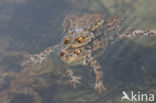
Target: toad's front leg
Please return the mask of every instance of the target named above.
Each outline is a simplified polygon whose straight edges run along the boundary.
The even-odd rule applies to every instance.
[[[64,69],[65,71],[65,76],[69,78],[69,83],[75,88],[77,88],[76,85],[82,83],[78,80],[83,79],[81,77],[77,76],[75,76],[72,70],[66,68]]]
[[[45,59],[46,61],[47,56],[48,56],[56,50],[64,46],[61,44],[59,44],[48,48],[37,54],[29,55],[27,54],[23,56],[27,59],[27,60],[22,63],[21,66],[23,66],[29,64],[41,64]]]
[[[89,57],[87,60],[88,64],[92,67],[93,67],[94,71],[96,75],[96,78],[95,89],[97,89],[99,93],[102,93],[103,90],[106,91],[106,89],[103,84],[103,73],[101,65],[99,64],[97,60],[96,61],[93,57]]]

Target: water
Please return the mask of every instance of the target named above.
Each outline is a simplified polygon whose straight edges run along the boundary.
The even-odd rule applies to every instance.
[[[91,67],[80,66],[70,67],[77,75],[81,75],[83,77],[82,84],[78,85],[77,89],[72,88],[68,83],[67,79],[64,78],[63,73],[64,64],[61,63],[57,52],[54,52],[42,65],[22,67],[19,65],[24,59],[22,55],[29,53],[31,54],[38,53],[46,48],[60,43],[63,37],[62,33],[63,29],[62,24],[65,17],[71,14],[83,15],[89,13],[99,13],[105,15],[105,17],[109,17],[117,15],[125,19],[120,28],[121,32],[136,30],[136,29],[151,30],[156,30],[156,0],[92,0],[27,0],[1,0],[0,3],[0,96],[3,100],[7,96],[13,100],[9,103],[35,103],[33,100],[34,95],[28,92],[33,91],[39,94],[37,101],[41,98],[43,103],[121,103],[122,92],[123,90],[128,93],[132,91],[150,94],[151,93],[156,95],[156,68],[155,70],[156,64],[156,37],[135,38],[128,40],[119,40],[109,47],[102,56],[97,58],[97,59],[103,67],[104,73],[104,84],[108,90],[101,95],[99,95],[97,91],[94,90],[95,75]],[[18,91],[13,95],[12,91]],[[124,101],[124,103],[129,103],[128,101]]]

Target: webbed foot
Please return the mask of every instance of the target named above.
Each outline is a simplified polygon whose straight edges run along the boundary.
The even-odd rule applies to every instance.
[[[102,91],[106,91],[107,90],[104,86],[102,82],[99,82],[95,84],[95,89],[98,90],[98,91],[101,95]]]
[[[70,84],[75,88],[77,88],[76,85],[78,84],[82,84],[80,83],[82,82],[78,81],[82,79],[82,77],[77,76],[73,76],[72,76],[70,81],[69,79]]]
[[[70,78],[69,82],[74,88],[78,88],[75,86],[78,84],[82,84],[80,83],[82,82],[78,81],[82,79],[82,77],[76,76],[74,76],[73,71],[72,71],[69,69],[65,69],[66,73],[66,75],[69,79]]]

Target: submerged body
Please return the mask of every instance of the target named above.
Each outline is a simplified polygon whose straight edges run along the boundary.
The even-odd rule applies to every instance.
[[[64,33],[67,32],[61,44],[51,47],[48,48],[38,54],[30,55],[25,55],[25,56],[28,60],[21,64],[25,65],[29,63],[35,64],[39,64],[43,62],[47,57],[49,55],[56,50],[59,50],[59,56],[61,60],[64,64],[66,64],[64,68],[66,76],[69,78],[69,82],[76,88],[76,85],[81,83],[80,81],[81,77],[75,76],[73,72],[67,67],[71,66],[82,65],[91,66],[93,69],[96,75],[95,89],[97,89],[100,93],[104,90],[106,90],[106,89],[103,84],[103,72],[102,68],[103,68],[100,64],[96,59],[98,57],[102,54],[104,53],[108,46],[114,42],[115,40],[120,39],[133,37],[140,36],[155,36],[156,34],[152,32],[148,31],[137,30],[132,32],[122,34],[118,35],[113,35],[111,39],[106,39],[108,36],[109,32],[115,29],[121,22],[121,18],[114,17],[114,20],[113,18],[103,19],[104,18],[99,15],[95,14],[92,14],[90,18],[86,15],[81,17],[74,16],[75,19],[71,19],[74,17],[70,16],[64,19]],[[5,103],[11,103],[11,102],[15,95],[20,94],[22,94],[30,96],[33,98],[35,103],[41,103],[41,100],[42,102],[40,95],[35,91],[50,86],[54,84],[50,81],[53,81],[53,78],[51,78],[51,73],[53,73],[53,69],[49,68],[45,68],[50,66],[41,67],[37,65],[39,67],[35,67],[36,65],[31,68],[22,70],[21,72],[17,74],[13,74],[12,76],[14,79],[9,87],[9,89],[0,93],[0,102]],[[96,25],[87,25],[86,18],[87,19],[89,20],[88,23],[91,22]],[[97,21],[93,19],[97,19],[97,16],[100,18]],[[67,23],[67,21],[70,21],[71,23]],[[51,67],[54,65],[50,63]],[[86,27],[85,29],[82,27],[85,27],[87,26],[87,30]],[[86,22],[84,25],[82,22]],[[78,24],[75,27],[74,24]],[[94,29],[92,29],[92,26],[93,26]]]
[[[67,67],[70,66],[83,65],[90,66],[92,67],[96,75],[95,89],[96,89],[100,92],[101,92],[106,89],[103,84],[103,72],[102,67],[95,58],[97,57],[104,53],[104,52],[109,45],[113,43],[116,39],[123,38],[128,38],[130,37],[143,35],[144,36],[152,36],[156,34],[149,31],[142,31],[140,30],[128,33],[117,35],[113,35],[113,38],[109,40],[106,39],[109,33],[107,32],[110,32],[117,28],[121,23],[122,19],[118,17],[116,17],[105,19],[102,15],[98,14],[88,14],[81,17],[74,15],[66,17],[64,21],[64,33],[66,34],[63,39],[62,43],[53,47],[50,47],[38,54],[31,55],[27,55],[25,56],[29,59],[23,63],[24,65],[28,63],[39,64],[43,62],[47,57],[49,55],[56,50],[59,50],[59,54],[61,61],[65,64],[66,64],[64,68],[66,76],[68,77],[71,84],[72,84],[75,88],[78,82],[78,84],[82,83],[79,80],[83,78],[76,76],[74,76],[74,73]]]
[[[102,79],[103,75],[102,68],[98,62],[92,56],[92,51],[96,51],[94,49],[103,47],[101,44],[100,46],[94,45],[103,42],[102,38],[101,40],[97,39],[98,38],[102,37],[106,37],[108,32],[112,31],[118,27],[122,22],[122,18],[116,17],[117,16],[110,18],[104,18],[104,16],[99,14],[87,14],[85,15],[80,17],[75,15],[72,15],[65,18],[63,23],[64,31],[63,33],[66,34],[63,39],[62,43],[53,47],[50,47],[39,54],[25,56],[28,58],[28,61],[25,61],[22,65],[29,63],[39,64],[43,62],[50,53],[57,49],[60,49],[60,57],[62,61],[66,64],[65,71],[70,80],[70,82],[75,88],[77,83],[81,83],[77,80],[81,79],[81,77],[74,76],[71,70],[69,70],[67,66],[74,65],[89,65],[93,68],[96,75],[96,79],[95,88],[98,89],[99,92],[102,92],[102,90],[106,90],[103,85],[103,81]]]

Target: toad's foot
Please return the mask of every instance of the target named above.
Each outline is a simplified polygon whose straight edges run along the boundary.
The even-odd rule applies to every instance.
[[[96,77],[95,90],[96,88],[101,95],[103,90],[106,91],[106,89],[103,85],[103,73],[101,65],[99,64],[97,60],[96,60],[92,57],[89,55],[87,61],[91,66],[91,68],[92,66],[96,75]]]
[[[102,91],[106,91],[107,90],[104,86],[102,82],[99,82],[95,84],[95,89],[98,90],[98,91],[101,95]]]
[[[76,76],[74,76],[73,71],[69,70],[70,69],[65,69],[65,75],[70,79],[69,82],[74,88],[78,88],[76,86],[76,84],[81,84],[80,80],[79,82],[80,79],[81,81],[82,77]]]
[[[73,76],[72,76],[70,81],[69,79],[70,84],[75,88],[78,88],[76,86],[77,84],[81,84],[81,82],[79,80],[83,79],[81,78],[83,77]]]

